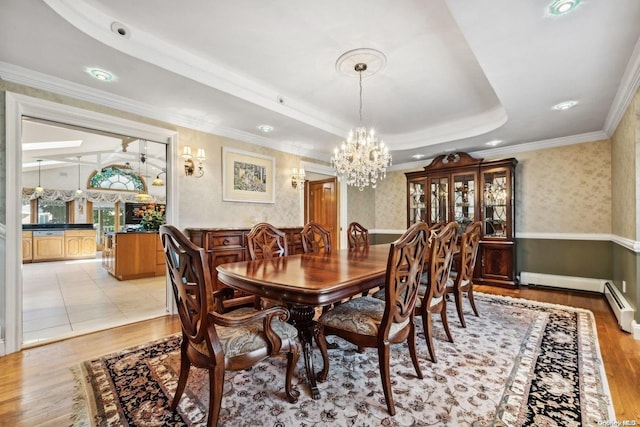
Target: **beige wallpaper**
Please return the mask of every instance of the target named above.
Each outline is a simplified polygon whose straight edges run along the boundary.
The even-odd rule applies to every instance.
[[[180,227],[248,227],[258,222],[269,222],[280,227],[301,225],[301,208],[300,199],[303,195],[299,190],[292,188],[290,181],[292,168],[299,165],[300,157],[270,149],[188,129],[180,128],[179,133],[180,145],[189,144],[193,147],[204,147],[207,153],[206,172],[202,178],[196,179],[180,174],[178,184],[180,189],[179,200]],[[222,200],[222,150],[223,146],[275,157],[276,166],[276,178],[275,204],[263,203],[227,202]]]
[[[611,170],[610,141],[599,141],[521,153],[516,156],[519,162],[516,171],[516,231],[532,233],[611,233]]]
[[[611,170],[610,141],[600,141],[522,153],[515,156],[519,161],[516,171],[516,232],[545,233],[611,233]],[[387,178],[378,188],[375,196],[376,222],[375,229],[406,229],[406,178],[403,171],[388,174]]]
[[[406,195],[406,177],[403,172],[390,172],[384,180],[378,184],[375,194],[375,229],[400,230],[405,230],[407,227],[407,215],[406,206],[407,202]]]
[[[342,225],[345,227],[351,222],[357,222],[369,230],[377,228],[376,223],[376,204],[375,200],[376,194],[369,186],[362,191],[357,188],[352,187],[348,187],[347,192],[347,224]]]
[[[638,116],[640,112],[640,92],[639,90],[619,124],[612,138],[612,162],[614,166],[612,176],[612,232],[616,235],[638,241],[640,237],[636,224],[637,208],[637,184],[639,180],[636,164],[636,159],[639,153],[637,146],[640,142],[640,135],[638,135]]]

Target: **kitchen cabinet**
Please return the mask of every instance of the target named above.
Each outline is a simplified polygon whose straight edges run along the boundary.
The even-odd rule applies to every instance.
[[[95,258],[96,254],[96,230],[77,230],[64,230],[65,252],[65,258],[70,259]]]
[[[32,231],[22,231],[22,262],[27,263],[31,262],[33,258],[33,240]]]
[[[64,230],[39,230],[37,231],[33,231],[33,261],[54,260],[63,260],[65,255],[64,246]]]
[[[407,183],[407,226],[419,221],[425,221],[430,225],[441,222],[457,221],[460,227],[460,235],[472,221],[483,221],[483,232],[474,274],[474,283],[504,286],[516,286],[515,218],[515,170],[517,163],[516,158],[488,161],[460,152],[438,156],[421,171],[406,173]]]

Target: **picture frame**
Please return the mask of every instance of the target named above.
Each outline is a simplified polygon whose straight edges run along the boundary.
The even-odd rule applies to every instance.
[[[222,165],[223,177],[222,181],[223,193],[223,201],[261,203],[275,203],[275,157],[224,147],[223,146]]]

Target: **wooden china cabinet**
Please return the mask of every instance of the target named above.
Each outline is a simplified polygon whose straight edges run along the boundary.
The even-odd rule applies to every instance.
[[[471,222],[479,220],[483,222],[483,232],[474,275],[474,283],[504,286],[517,286],[516,265],[514,213],[515,207],[515,169],[518,161],[514,158],[490,161],[472,157],[465,153],[459,152],[436,157],[423,171],[410,172],[405,174],[407,178],[407,222],[409,226],[418,221],[424,221],[431,225],[435,223],[455,221],[459,223],[461,234]]]

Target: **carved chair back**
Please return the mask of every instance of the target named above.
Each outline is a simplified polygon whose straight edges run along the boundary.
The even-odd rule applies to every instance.
[[[267,223],[257,223],[250,231],[247,236],[247,241],[250,257],[253,260],[287,256],[288,254],[286,234],[272,225]]]
[[[318,253],[323,252],[327,253],[332,251],[330,232],[317,223],[310,221],[303,228],[301,232],[301,236],[304,253]]]
[[[348,226],[347,231],[348,245],[350,249],[360,248],[370,246],[368,230],[360,224],[356,222],[351,222]]]

